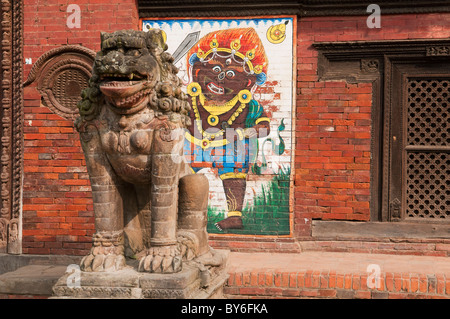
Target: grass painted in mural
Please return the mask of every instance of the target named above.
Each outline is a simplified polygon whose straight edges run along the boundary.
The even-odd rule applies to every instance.
[[[259,193],[255,195],[252,205],[247,204],[243,210],[243,229],[231,229],[220,231],[215,227],[215,223],[226,217],[226,211],[212,207],[208,207],[208,220],[207,231],[210,233],[216,233],[220,234],[225,233],[240,234],[263,235],[289,235],[290,231],[289,201],[290,193],[289,184],[290,186],[290,167],[286,168],[282,168],[266,185],[262,184]]]

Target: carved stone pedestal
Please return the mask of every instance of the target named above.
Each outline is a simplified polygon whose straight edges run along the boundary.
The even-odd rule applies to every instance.
[[[80,272],[68,273],[61,277],[53,287],[53,299],[86,299],[90,298],[143,299],[218,299],[223,298],[223,286],[228,278],[227,263],[229,251],[216,251],[224,256],[224,264],[219,267],[205,267],[193,261],[183,263],[182,271],[170,274],[150,273],[136,271],[136,265],[130,262],[125,269],[113,272]]]

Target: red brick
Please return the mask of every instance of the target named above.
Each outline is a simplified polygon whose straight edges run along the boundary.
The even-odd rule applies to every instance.
[[[311,286],[311,287],[315,288],[319,288],[320,286],[320,271],[314,271],[311,276],[311,281],[312,279]]]
[[[408,294],[402,293],[389,293],[388,298],[391,299],[408,299]]]
[[[382,276],[381,275],[378,282],[379,282],[378,286],[379,285],[377,289],[379,291],[385,291],[385,278]]]
[[[386,273],[385,278],[386,287],[387,291],[396,291],[398,290],[394,290],[394,274],[392,273]]]
[[[431,294],[435,294],[437,289],[437,282],[436,278],[431,277],[429,278],[428,279],[428,293]]]
[[[409,292],[411,290],[410,283],[410,275],[405,273],[406,274],[402,274],[402,291]]]
[[[258,286],[264,286],[265,284],[265,274],[263,273],[258,273]]]
[[[321,297],[336,297],[337,291],[334,289],[319,289],[318,294]]]
[[[328,272],[322,272],[320,276],[320,288],[328,288],[329,284],[328,285],[329,277]]]
[[[359,275],[355,274],[353,274],[352,281],[352,289],[355,290],[359,290],[361,288],[361,284],[360,283],[361,279]]]
[[[305,286],[305,273],[303,272],[299,272],[297,275],[297,287],[299,287],[300,288]]]
[[[274,276],[274,283],[275,287],[281,287],[282,285],[282,281],[281,277],[282,277],[281,273],[275,273]]]
[[[356,291],[355,294],[355,299],[371,299],[371,292],[369,291]]]
[[[283,272],[281,275],[281,286],[284,287],[289,287],[289,282],[290,274],[286,272]]]
[[[337,274],[336,277],[336,288],[344,288],[344,275],[342,274]]]
[[[39,134],[25,133],[24,135],[24,139],[26,140],[41,139],[41,140],[46,139],[46,135],[44,134]]]
[[[336,286],[336,275],[335,271],[331,271],[333,272],[330,272],[328,281],[329,287],[330,288],[335,288]]]
[[[352,188],[354,187],[354,183],[349,183],[337,182],[333,182],[335,183],[331,183],[330,187],[333,188]]]
[[[353,208],[349,207],[331,207],[331,213],[335,215],[344,214],[349,214],[353,213]]]
[[[243,287],[239,289],[239,293],[242,295],[256,295],[254,296],[262,295],[264,294],[265,290],[264,288],[252,287]]]
[[[276,296],[281,296],[284,289],[282,288],[264,288],[264,293],[265,295]]]
[[[318,291],[316,290],[301,290],[299,293],[300,296],[305,297],[317,297],[318,295]]]
[[[297,289],[283,289],[282,292],[282,296],[289,297],[298,297],[300,295],[300,291]]]
[[[419,287],[419,277],[416,275],[411,275],[410,284],[410,292],[414,293],[418,291]]]
[[[246,286],[250,285],[250,273],[248,272],[244,272],[242,276],[243,278],[243,285]]]
[[[250,285],[253,286],[257,286],[258,284],[258,273],[254,272],[251,272],[250,275]]]
[[[436,243],[436,250],[441,250],[450,252],[450,244],[446,244]]]
[[[345,274],[344,277],[344,289],[351,289],[352,287],[352,275],[350,274]]]
[[[308,272],[307,270],[304,276],[305,280],[304,283],[304,287],[311,288],[312,286],[312,271],[308,270]]]
[[[428,289],[428,281],[426,275],[420,275],[419,278],[419,292],[426,293]]]
[[[265,285],[268,286],[272,286],[274,282],[274,278],[273,273],[269,272],[266,272],[265,275]]]
[[[242,273],[235,273],[235,285],[238,287],[243,286],[243,280]]]
[[[394,273],[393,282],[394,280],[394,288],[396,292],[398,292],[402,290],[402,281],[401,274],[397,273]]]
[[[437,276],[436,274],[437,284],[437,293],[441,295],[444,295],[445,293],[445,276],[440,274],[439,274]]]
[[[296,288],[297,286],[297,273],[290,273],[289,276],[289,287],[292,288]]]

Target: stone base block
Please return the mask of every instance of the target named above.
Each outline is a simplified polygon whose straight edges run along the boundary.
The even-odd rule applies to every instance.
[[[220,253],[225,254],[224,258],[225,262],[222,266],[207,268],[200,267],[194,262],[187,262],[183,263],[183,270],[177,273],[166,274],[138,272],[134,266],[130,265],[122,270],[114,272],[90,272],[76,271],[72,273],[68,273],[61,277],[53,287],[53,299],[58,299],[77,298],[81,299],[88,298],[97,298],[140,299],[216,299],[223,298],[223,287],[228,278],[227,265],[229,251],[221,251]]]

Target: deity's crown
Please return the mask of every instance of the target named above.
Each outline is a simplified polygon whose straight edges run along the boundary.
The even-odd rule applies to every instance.
[[[253,28],[235,28],[237,29],[218,30],[220,31],[210,33],[203,37],[190,51],[188,56],[189,62],[192,66],[196,61],[207,62],[215,57],[230,58],[235,62],[242,65],[244,71],[248,74],[255,74],[259,79],[259,85],[265,82],[265,74],[267,67],[267,59],[261,41]]]

